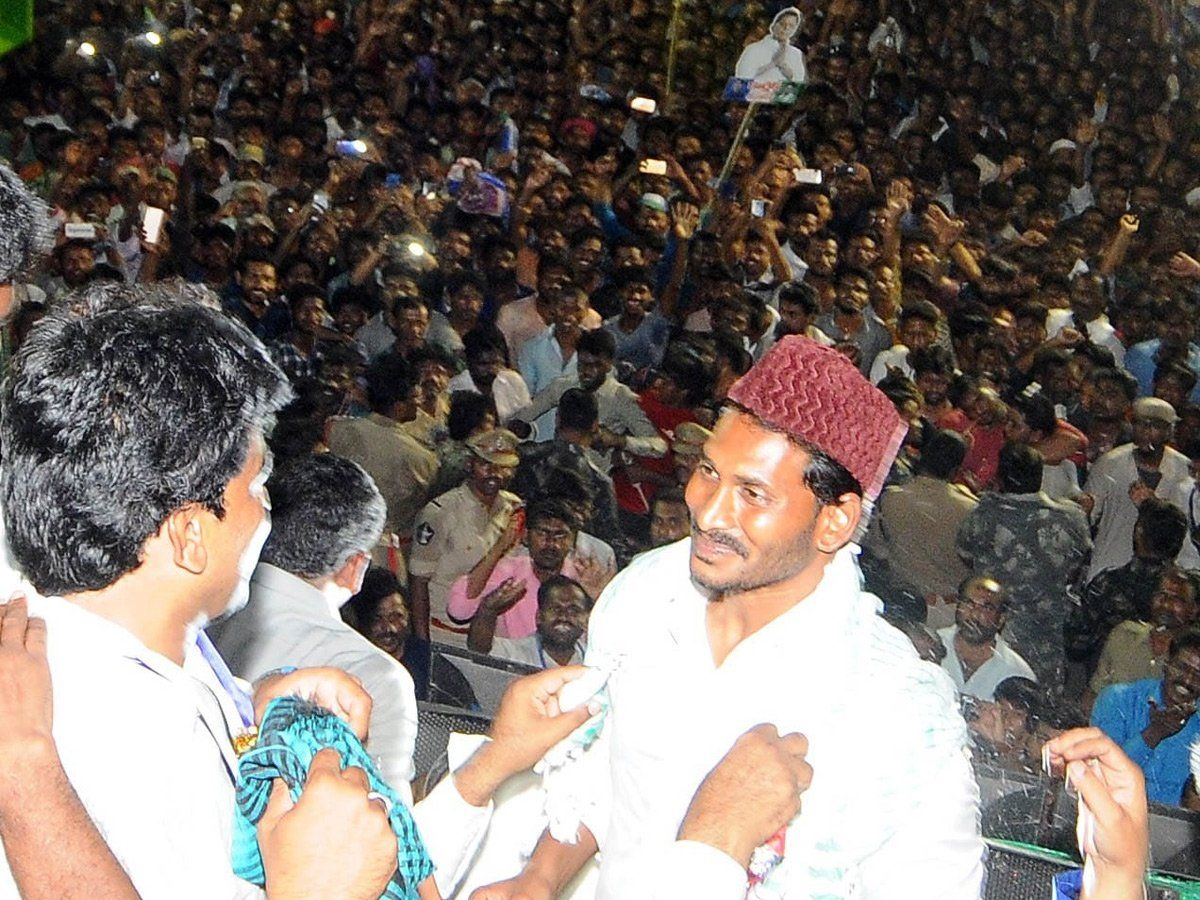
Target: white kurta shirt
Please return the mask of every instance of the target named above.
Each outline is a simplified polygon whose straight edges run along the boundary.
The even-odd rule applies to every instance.
[[[1139,478],[1132,444],[1124,444],[1101,456],[1092,466],[1083,492],[1095,497],[1095,504],[1089,518],[1096,529],[1093,551],[1087,577],[1089,581],[1102,571],[1123,566],[1133,558],[1132,536],[1139,509],[1129,497],[1129,486]],[[1161,478],[1154,492],[1157,497],[1180,506],[1191,485],[1188,458],[1168,446],[1164,452],[1159,468]]]
[[[961,661],[957,655],[954,643],[957,627],[953,625],[937,630],[948,652],[940,665],[951,679],[960,693],[988,701],[993,700],[996,687],[1007,678],[1017,676],[1036,681],[1036,676],[1028,664],[1001,636],[996,635],[993,655],[968,678],[964,680]]]
[[[920,661],[906,638],[878,617],[879,599],[862,592],[853,548],[844,548],[829,565],[816,591],[736,647],[719,667],[714,665],[706,628],[706,597],[691,583],[688,540],[640,556],[612,582],[599,601],[589,627],[589,664],[617,666],[609,684],[612,707],[600,739],[584,754],[582,778],[593,786],[583,818],[602,848],[599,898],[829,898],[961,900],[978,896],[983,872],[977,789],[968,760],[965,729],[951,682],[937,666]],[[674,840],[696,787],[743,732],[764,721],[808,737],[814,775],[800,814],[788,828],[784,863],[747,895],[745,874],[734,860],[704,845]]]
[[[522,376],[514,370],[505,368],[500,370],[496,375],[492,387],[492,397],[495,404],[498,421],[503,426],[515,413],[529,404],[531,400],[529,391]],[[446,391],[451,394],[456,391],[465,391],[480,393],[469,371],[465,369],[450,379]]]

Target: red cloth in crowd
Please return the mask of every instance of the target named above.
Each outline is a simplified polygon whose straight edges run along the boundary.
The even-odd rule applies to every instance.
[[[669,446],[672,442],[674,430],[684,422],[696,422],[693,411],[687,408],[668,405],[659,400],[653,388],[642,391],[638,398],[639,405],[650,421],[657,429]],[[617,503],[622,510],[636,514],[647,514],[659,487],[650,481],[635,482],[626,477],[623,469],[614,473],[614,486]],[[674,455],[669,451],[663,458],[635,457],[635,461],[647,470],[670,478],[674,472]]]

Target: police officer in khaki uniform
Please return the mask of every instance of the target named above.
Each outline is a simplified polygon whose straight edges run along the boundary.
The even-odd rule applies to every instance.
[[[409,565],[409,596],[412,609],[414,634],[421,637],[465,647],[467,629],[452,624],[446,614],[447,593],[455,580],[470,571],[483,557],[507,528],[520,529],[520,517],[513,514],[523,506],[519,497],[503,489],[510,483],[520,458],[517,452],[518,438],[506,429],[494,429],[474,436],[466,442],[472,454],[468,464],[468,477],[464,483],[431,501],[418,515],[413,535]]]

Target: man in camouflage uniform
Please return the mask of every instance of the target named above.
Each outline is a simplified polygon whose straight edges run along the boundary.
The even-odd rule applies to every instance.
[[[1007,640],[1035,671],[1041,684],[1054,694],[1061,690],[1065,665],[1062,631],[1070,606],[1068,591],[1088,557],[1092,544],[1086,516],[1076,504],[1052,499],[1040,491],[1043,459],[1038,451],[1025,445],[1009,444],[1000,453],[998,477],[1002,493],[986,493],[958,530],[957,551],[976,575],[987,575],[1001,582],[1009,592],[1011,607]]]

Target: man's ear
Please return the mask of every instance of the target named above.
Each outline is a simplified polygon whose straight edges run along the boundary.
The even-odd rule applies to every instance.
[[[814,531],[814,545],[820,553],[834,554],[853,539],[862,516],[862,497],[853,493],[845,493],[834,503],[823,506],[818,515]]]
[[[175,565],[192,574],[201,575],[207,567],[206,524],[203,517],[212,515],[197,505],[189,505],[173,513],[167,518],[164,528],[165,534],[171,546],[172,560]]]
[[[370,558],[367,553],[360,552],[353,555],[333,576],[333,582],[340,587],[348,589],[354,594],[358,593],[361,589],[364,578],[370,564]]]

